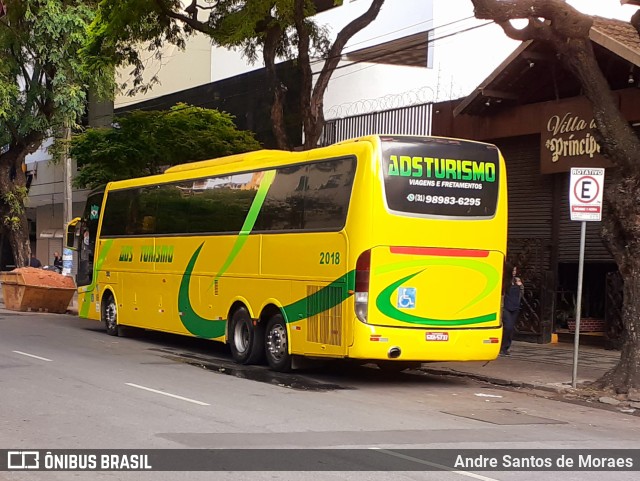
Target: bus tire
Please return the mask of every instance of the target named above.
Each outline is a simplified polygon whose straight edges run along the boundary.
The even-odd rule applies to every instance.
[[[112,294],[109,293],[104,296],[102,303],[102,308],[101,312],[102,320],[105,326],[107,334],[113,336],[119,336],[119,328],[117,320],[118,315],[117,312],[117,306],[114,298]]]
[[[265,333],[265,351],[268,363],[271,369],[280,372],[289,372],[292,368],[292,358],[289,352],[289,347],[287,327],[281,312],[272,316],[267,323]]]
[[[263,331],[260,324],[254,324],[246,308],[242,307],[234,311],[232,316],[229,331],[229,344],[234,361],[240,364],[254,364],[262,360],[264,352],[263,337]]]

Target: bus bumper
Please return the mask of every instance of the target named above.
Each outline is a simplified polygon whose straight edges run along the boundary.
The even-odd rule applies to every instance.
[[[356,320],[354,324],[354,342],[349,348],[348,357],[358,359],[412,361],[484,361],[496,359],[499,353],[502,334],[502,327],[464,329],[412,328],[385,327],[369,325]]]

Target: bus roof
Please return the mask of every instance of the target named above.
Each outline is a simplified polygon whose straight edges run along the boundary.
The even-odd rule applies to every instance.
[[[164,171],[168,174],[187,171],[211,167],[215,167],[228,164],[242,162],[250,162],[254,160],[265,160],[290,152],[279,150],[269,150],[266,149],[262,150],[248,152],[212,159],[181,164],[169,168]]]
[[[209,175],[218,175],[230,170],[237,171],[247,171],[257,168],[269,168],[289,164],[299,163],[318,156],[322,156],[325,149],[337,148],[337,152],[348,150],[349,145],[360,144],[379,145],[380,139],[391,138],[398,140],[405,138],[421,138],[436,141],[443,137],[387,134],[376,134],[344,140],[328,146],[305,151],[287,151],[266,149],[227,156],[208,160],[198,161],[177,165],[169,168],[161,174],[110,182],[107,189],[124,189],[137,186],[159,184],[179,180],[186,176],[190,178],[205,177]],[[467,140],[460,140],[460,142],[474,142]]]
[[[178,180],[186,175],[190,177],[203,177],[209,175],[211,171],[215,172],[221,167],[234,165],[230,169],[240,171],[253,169],[257,166],[268,168],[288,164],[294,164],[298,162],[303,162],[313,156],[312,152],[317,152],[333,146],[344,146],[357,142],[372,141],[378,136],[368,136],[349,140],[307,151],[287,151],[266,149],[227,156],[213,159],[180,164],[169,168],[161,174],[109,182],[107,190],[127,188],[144,185],[150,185]]]

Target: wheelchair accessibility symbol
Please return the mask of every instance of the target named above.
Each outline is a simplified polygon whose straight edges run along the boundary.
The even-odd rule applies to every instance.
[[[415,308],[416,298],[416,288],[410,288],[412,287],[404,288],[400,287],[398,290],[397,308],[410,309]]]

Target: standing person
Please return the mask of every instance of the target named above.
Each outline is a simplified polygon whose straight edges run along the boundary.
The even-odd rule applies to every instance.
[[[56,269],[60,272],[62,272],[63,265],[63,261],[61,256],[60,256],[59,252],[54,252],[54,257],[53,264]]]
[[[43,266],[42,265],[41,261],[37,258],[33,252],[32,251],[29,266],[32,267],[36,268],[40,268]]]
[[[518,275],[517,266],[512,269],[512,276],[511,281],[505,290],[503,308],[503,334],[500,352],[501,356],[510,355],[509,350],[511,345],[517,319],[520,311],[520,307],[524,292],[524,286],[521,279]]]

